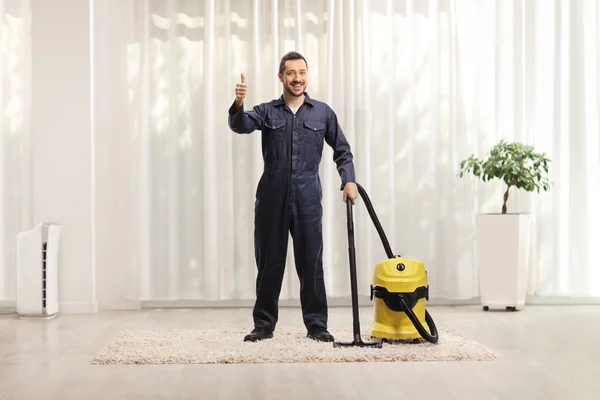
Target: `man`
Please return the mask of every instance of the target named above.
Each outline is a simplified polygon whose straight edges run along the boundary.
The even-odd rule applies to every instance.
[[[300,294],[303,318],[307,331],[307,337],[319,341],[334,341],[333,337],[327,330],[327,303],[322,264],[322,191],[319,170],[324,141],[334,150],[333,158],[342,182],[343,200],[350,199],[354,205],[358,195],[351,149],[338,123],[336,115],[328,105],[310,98],[307,92],[308,68],[305,58],[297,52],[289,52],[281,60],[278,76],[282,84],[284,94],[278,99],[258,105],[245,112],[243,106],[247,88],[243,73],[240,82],[236,87],[236,98],[229,110],[228,123],[232,131],[239,134],[247,134],[257,130],[262,130],[262,152],[264,163],[264,170],[257,187],[255,203],[255,255],[258,271],[256,282],[256,300],[253,312],[255,329],[243,339],[247,341],[256,341],[272,338],[278,318],[278,302],[282,284],[288,246],[288,232],[292,235],[294,256],[301,287]]]

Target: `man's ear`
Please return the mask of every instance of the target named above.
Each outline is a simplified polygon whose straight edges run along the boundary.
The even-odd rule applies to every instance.
[[[284,83],[283,82],[283,75],[280,73],[278,73],[278,75],[280,82]]]

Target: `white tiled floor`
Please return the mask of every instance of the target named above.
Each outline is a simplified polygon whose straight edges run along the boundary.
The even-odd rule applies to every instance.
[[[90,365],[89,360],[114,334],[124,329],[179,327],[250,327],[251,309],[154,310],[119,312],[103,312],[92,315],[62,315],[51,321],[20,320],[14,316],[0,316],[0,399],[38,400],[45,399],[283,399],[333,400],[346,399],[482,399],[560,399],[571,400],[600,399],[600,306],[530,306],[520,312],[482,312],[480,307],[438,307],[428,307],[437,325],[458,329],[497,352],[501,358],[493,362],[311,364],[273,365],[176,365],[100,366]],[[351,326],[351,309],[333,307],[330,311],[330,326]],[[301,325],[300,309],[284,308],[281,312],[280,325]],[[362,325],[367,326],[371,316],[369,307],[361,310]]]

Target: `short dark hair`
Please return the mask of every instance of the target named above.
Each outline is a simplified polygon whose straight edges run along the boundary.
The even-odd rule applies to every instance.
[[[279,70],[279,73],[283,74],[285,67],[285,62],[291,60],[304,60],[304,61],[308,69],[308,64],[305,58],[300,53],[293,51],[289,51],[291,52],[286,53],[281,59]]]

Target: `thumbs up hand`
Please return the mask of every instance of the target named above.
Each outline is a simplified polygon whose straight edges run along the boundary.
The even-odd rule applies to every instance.
[[[246,89],[245,76],[242,72],[241,77],[241,83],[236,84],[236,98],[235,102],[237,107],[241,107],[245,99],[246,95]]]

